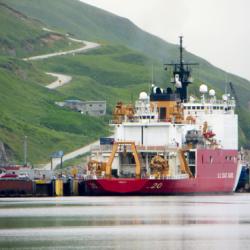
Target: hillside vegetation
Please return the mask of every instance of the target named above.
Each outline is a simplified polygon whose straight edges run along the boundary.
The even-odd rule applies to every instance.
[[[106,121],[102,118],[95,118],[87,116],[83,116],[76,112],[73,112],[59,108],[54,103],[55,100],[61,100],[68,97],[54,91],[50,91],[27,78],[24,81],[19,74],[14,74],[9,69],[3,68],[3,61],[0,70],[0,104],[1,108],[0,115],[0,140],[3,141],[6,147],[11,153],[11,159],[13,159],[21,161],[23,157],[22,152],[24,136],[28,136],[28,148],[29,156],[28,160],[33,163],[44,162],[48,160],[51,153],[58,150],[62,150],[66,152],[88,143],[102,135],[108,132],[105,128]],[[30,64],[11,60],[5,62],[7,63],[11,62],[19,71],[25,72],[35,70]]]
[[[151,69],[150,60],[146,57],[138,53],[132,51],[122,46],[103,46],[97,50],[94,50],[85,54],[79,54],[74,56],[56,57],[46,60],[46,64],[39,61],[33,63],[34,67],[47,71],[59,72],[73,76],[73,79],[71,83],[57,89],[57,92],[70,96],[71,99],[92,100],[107,100],[108,110],[110,115],[117,101],[131,102],[138,98],[139,92],[149,88],[150,82],[150,77]],[[138,59],[128,61],[130,57],[132,58],[136,57]],[[63,60],[63,64],[59,62]]]
[[[151,60],[141,54],[130,50],[123,46],[111,46],[107,45],[86,54],[51,58],[46,60],[25,62],[17,57],[27,56],[31,55],[21,46],[15,50],[21,52],[10,57],[3,52],[0,58],[0,103],[1,107],[0,114],[0,139],[4,144],[10,160],[20,163],[23,161],[23,144],[24,136],[28,136],[28,161],[34,164],[47,162],[52,152],[59,150],[66,152],[73,150],[110,133],[108,126],[109,116],[101,118],[95,118],[55,106],[55,101],[61,101],[74,98],[84,100],[108,100],[108,112],[111,113],[112,107],[118,100],[129,100],[136,97],[140,89],[148,85],[149,76],[147,68]],[[33,22],[31,18],[27,18],[29,24],[23,23],[22,29],[25,34],[16,38],[13,31],[7,30],[15,28],[9,26],[5,33],[2,29],[3,39],[11,38],[10,43],[20,45],[22,40],[30,40],[36,31],[40,37],[41,27],[38,21]],[[48,90],[43,86],[51,82],[53,78],[45,74],[44,71],[60,72],[72,75],[73,79],[71,83],[57,90]],[[8,16],[10,11],[8,7],[3,6],[0,10]],[[29,25],[34,25],[34,32],[29,30]],[[129,81],[131,89],[124,88]]]
[[[58,51],[63,50],[67,50],[80,47],[83,45],[75,42],[73,42],[68,40],[66,36],[59,33],[47,31],[44,27],[45,25],[41,22],[32,18],[27,17],[27,16],[3,3],[2,4],[0,0],[0,21],[1,25],[0,34],[0,54],[2,55],[18,57],[23,57],[36,55]]]
[[[136,99],[141,90],[147,91],[151,83],[152,65],[154,65],[154,82],[166,88],[170,78],[170,72],[166,73],[163,69],[162,63],[174,60],[178,54],[178,47],[164,41],[141,30],[128,20],[75,0],[40,0],[0,0],[0,19],[1,23],[0,54],[0,140],[4,142],[10,158],[20,162],[23,157],[23,137],[28,135],[28,150],[29,161],[36,163],[46,162],[53,151],[62,150],[68,152],[92,141],[101,136],[109,134],[108,123],[114,104],[118,101],[130,102]],[[185,51],[184,56],[187,61],[197,62],[201,65],[193,70],[193,76],[196,80],[190,87],[190,92],[198,94],[197,90],[200,83],[204,82],[217,91],[218,95],[222,94],[225,88],[225,72],[213,66],[204,60]],[[108,110],[108,116],[101,118],[93,118],[82,114],[58,107],[53,103],[66,99],[95,100],[107,100]],[[61,50],[66,50],[70,47],[79,46],[79,44],[69,44],[67,39],[66,32],[77,38],[101,43],[102,47],[86,53],[56,57],[40,61],[24,62],[20,58]],[[228,78],[235,84],[242,108],[246,107],[249,100],[250,86],[248,81],[239,77],[228,74]],[[45,75],[45,71],[64,73],[72,76],[72,82],[55,90],[48,90],[43,86],[53,81],[52,77]],[[250,118],[249,111],[245,108],[239,109],[240,117],[240,138],[242,144],[247,145],[250,138]],[[43,29],[43,27],[58,31],[53,33]]]
[[[129,20],[100,9],[81,2],[77,0],[53,0],[55,1],[45,0],[41,1],[37,0],[0,0],[5,2],[31,17],[37,18],[47,24],[48,26],[63,30],[83,39],[91,41],[98,41],[102,43],[121,44],[133,50],[139,51],[155,60],[161,64],[168,62],[175,61],[178,56],[178,47],[165,41],[142,30],[135,25]],[[205,60],[184,50],[184,56],[185,60],[199,63],[197,74],[193,76],[199,81],[203,81],[223,91],[225,90],[225,80],[226,78],[233,82],[237,88],[241,103],[246,107],[250,97],[250,82],[244,79],[225,72],[215,67]]]
[[[91,41],[96,41],[101,43],[116,44],[121,44],[133,50],[139,51],[161,64],[166,62],[175,61],[178,56],[178,49],[177,45],[171,44],[140,29],[129,20],[125,18],[117,16],[108,12],[76,0],[53,0],[55,1],[45,0],[41,1],[37,0],[0,0],[0,2],[4,2],[29,16],[40,20],[50,27],[67,32],[80,38]],[[250,99],[250,85],[249,81],[234,75],[225,72],[215,67],[205,60],[184,50],[184,56],[185,60],[199,63],[199,66],[194,76],[200,80],[218,88],[223,92],[225,88],[225,76],[237,86],[237,91],[239,92],[240,100],[245,107]]]

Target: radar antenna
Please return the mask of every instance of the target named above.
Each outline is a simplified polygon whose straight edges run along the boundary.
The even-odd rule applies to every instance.
[[[189,66],[198,65],[198,63],[184,63],[183,58],[183,48],[182,44],[183,40],[183,36],[180,36],[180,47],[179,45],[180,58],[179,63],[170,63],[164,64],[165,68],[165,70],[167,70],[167,66],[173,66],[173,81],[170,81],[175,84],[176,84],[176,93],[180,95],[179,96],[182,102],[188,101],[187,100],[187,87],[191,82],[192,84],[191,71],[191,67]]]

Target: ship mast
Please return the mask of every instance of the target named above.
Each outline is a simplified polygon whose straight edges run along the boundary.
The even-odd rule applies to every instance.
[[[183,37],[181,36],[179,36],[180,40],[180,45],[179,50],[180,48],[180,64],[182,68],[183,66],[183,50],[182,43]]]
[[[187,100],[187,88],[190,83],[192,83],[191,74],[191,70],[190,66],[193,65],[199,65],[196,63],[184,63],[183,58],[183,48],[182,44],[183,40],[183,36],[180,36],[180,44],[179,48],[180,54],[179,59],[179,63],[173,63],[163,64],[166,66],[173,66],[173,80],[171,81],[174,85],[175,83],[176,91],[176,92],[179,96],[182,102],[186,102]],[[167,67],[164,68],[167,70]]]

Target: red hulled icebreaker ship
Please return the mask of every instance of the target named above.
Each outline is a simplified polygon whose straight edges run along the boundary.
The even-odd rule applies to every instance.
[[[171,87],[165,89],[152,85],[150,94],[142,91],[134,105],[126,105],[120,102],[115,107],[111,124],[114,129],[114,138],[101,138],[100,145],[92,149],[91,159],[88,163],[85,183],[86,193],[90,195],[152,195],[206,193],[224,193],[233,192],[238,182],[241,169],[241,162],[238,153],[238,117],[235,113],[235,100],[227,94],[223,95],[221,100],[217,99],[215,91],[202,84],[199,89],[200,99],[187,94],[187,87],[192,82],[191,69],[192,63],[184,63],[182,55],[182,37],[180,37],[180,58],[179,62],[164,65],[173,67],[173,77],[171,81],[174,85],[174,91]]]

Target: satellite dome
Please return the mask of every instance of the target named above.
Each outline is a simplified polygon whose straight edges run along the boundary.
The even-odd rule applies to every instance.
[[[215,96],[215,90],[214,89],[210,89],[209,92],[209,96],[213,96],[211,97]]]
[[[201,87],[199,89],[200,93],[204,94],[208,92],[208,88],[207,85],[203,84],[199,86]]]
[[[141,92],[139,95],[139,99],[141,100],[145,100],[148,99],[148,96],[146,92]]]

